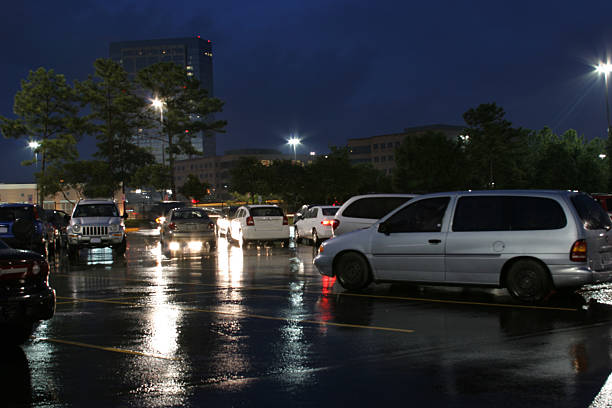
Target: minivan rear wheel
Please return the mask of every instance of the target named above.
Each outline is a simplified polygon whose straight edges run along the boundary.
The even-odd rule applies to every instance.
[[[371,282],[371,275],[368,263],[362,255],[352,252],[342,254],[337,263],[337,267],[336,274],[340,283],[345,289],[352,290],[359,290],[364,288]]]
[[[509,292],[513,297],[523,302],[534,303],[544,300],[550,293],[553,287],[551,280],[545,268],[537,262],[530,260],[519,260],[513,264],[508,272],[506,280],[506,285]]]

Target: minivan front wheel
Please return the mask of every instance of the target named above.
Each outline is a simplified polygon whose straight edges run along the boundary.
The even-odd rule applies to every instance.
[[[344,254],[338,259],[336,273],[338,279],[340,283],[345,289],[352,290],[359,290],[364,288],[371,282],[371,275],[368,263],[362,255],[352,252]]]
[[[530,260],[519,260],[513,264],[508,272],[506,280],[506,285],[509,292],[513,297],[523,302],[534,303],[544,300],[550,293],[553,287],[551,280],[545,268],[537,262]]]

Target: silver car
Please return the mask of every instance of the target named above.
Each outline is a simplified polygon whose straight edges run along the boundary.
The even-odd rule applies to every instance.
[[[208,252],[216,247],[215,223],[210,218],[205,210],[201,208],[194,208],[187,207],[171,209],[161,227],[160,234],[160,239],[162,251],[166,256],[170,257],[174,254],[181,254],[184,252]]]
[[[543,301],[555,288],[575,288],[585,284],[612,281],[611,220],[597,202],[587,194],[567,191],[501,190],[438,193],[420,196],[403,205],[366,229],[356,231],[328,240],[321,245],[314,264],[322,275],[337,276],[341,285],[351,291],[366,287],[371,281],[401,281],[458,285],[481,285],[507,288],[511,295],[522,301],[531,302]]]

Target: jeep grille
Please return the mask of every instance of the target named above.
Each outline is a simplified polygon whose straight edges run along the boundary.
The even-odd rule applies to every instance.
[[[97,236],[108,235],[108,226],[83,226],[83,228],[82,235],[87,236]]]

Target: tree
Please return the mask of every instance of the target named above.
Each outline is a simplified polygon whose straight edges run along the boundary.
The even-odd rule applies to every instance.
[[[226,124],[225,120],[211,120],[213,114],[222,111],[223,104],[219,99],[209,97],[207,91],[201,88],[198,80],[188,74],[185,69],[173,63],[167,62],[161,62],[142,69],[137,75],[137,81],[144,89],[149,91],[160,101],[164,119],[161,124],[161,131],[159,137],[151,136],[161,141],[165,147],[171,174],[171,188],[174,195],[176,190],[175,186],[174,167],[176,154],[202,154],[193,148],[192,139],[211,132],[221,132]],[[153,117],[159,115],[151,105],[148,110]]]
[[[396,167],[393,173],[393,184],[396,191],[404,193],[423,193],[461,189],[465,184],[465,156],[464,147],[460,140],[450,139],[442,133],[430,131],[422,135],[413,135],[407,136],[396,150]]]
[[[255,203],[255,195],[265,195],[270,193],[269,183],[265,181],[269,178],[269,171],[260,161],[252,157],[240,157],[237,163],[230,170],[230,186],[231,190],[241,194],[247,194],[252,198],[252,202]]]
[[[525,187],[527,183],[526,160],[528,155],[527,144],[529,131],[519,128],[513,128],[511,122],[504,119],[505,111],[494,103],[480,104],[476,109],[469,109],[463,116],[468,127],[465,131],[469,137],[469,141],[465,147],[467,164],[468,184],[469,188],[518,188]]]
[[[201,182],[194,174],[189,174],[185,183],[179,188],[179,192],[185,196],[194,200],[198,201],[202,201],[206,196],[211,186],[207,183]]]
[[[82,122],[77,116],[79,109],[76,103],[75,91],[67,84],[64,75],[57,74],[52,70],[46,70],[42,67],[34,71],[30,71],[27,80],[21,80],[21,90],[16,93],[14,100],[14,112],[18,118],[12,119],[0,116],[0,130],[6,138],[27,138],[40,142],[36,152],[39,156],[40,170],[36,175],[37,181],[41,191],[52,192],[56,180],[52,180],[45,174],[48,166],[60,165],[57,161],[63,162],[67,159],[76,158],[78,154],[76,148],[77,136],[82,131]],[[33,165],[34,161],[25,161],[24,165]],[[39,193],[39,202],[43,201],[44,195]]]
[[[170,188],[171,184],[169,167],[159,163],[154,163],[137,169],[133,176],[132,181],[137,185],[142,186],[153,187],[155,190],[165,192]]]
[[[146,150],[134,144],[133,139],[141,129],[149,127],[148,119],[144,114],[146,106],[144,99],[135,94],[134,87],[128,78],[128,74],[121,65],[109,59],[99,59],[94,62],[95,74],[83,83],[75,82],[82,103],[87,104],[91,112],[86,118],[88,122],[88,132],[96,137],[98,150],[93,156],[108,162],[109,174],[115,183],[120,185],[125,195],[125,185],[130,183],[132,175],[140,168],[154,162],[154,156]]]

